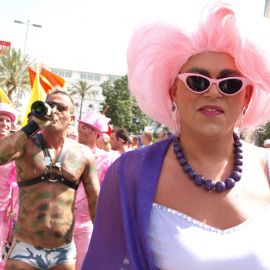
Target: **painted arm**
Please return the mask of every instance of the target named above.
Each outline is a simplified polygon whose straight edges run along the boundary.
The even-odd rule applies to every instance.
[[[22,156],[23,155],[24,147],[28,140],[28,139],[24,132],[20,130],[2,139],[0,145],[0,165],[3,165],[8,163]]]
[[[23,128],[1,140],[0,149],[0,165],[3,165],[10,162],[23,156],[24,148],[30,137],[36,133],[40,128],[44,128],[49,125],[50,121],[48,120],[44,120],[33,117],[34,122],[33,120],[25,126]]]
[[[86,163],[85,170],[83,174],[82,180],[87,198],[88,202],[90,216],[93,222],[95,217],[95,216],[98,197],[99,196],[100,186],[98,178],[95,159],[92,153],[90,150],[85,152]]]

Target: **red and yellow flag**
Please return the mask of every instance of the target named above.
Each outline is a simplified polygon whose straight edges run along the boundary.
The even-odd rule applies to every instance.
[[[54,87],[58,86],[63,87],[65,83],[65,80],[61,77],[55,74],[50,71],[45,69],[46,68],[41,68],[41,72],[40,74],[47,79],[50,84]]]
[[[49,82],[47,79],[40,75],[39,76],[40,83],[45,92],[48,94],[48,93],[53,87]],[[37,73],[32,69],[29,66],[28,68],[29,76],[30,80],[31,88],[33,88],[33,86],[36,76]]]

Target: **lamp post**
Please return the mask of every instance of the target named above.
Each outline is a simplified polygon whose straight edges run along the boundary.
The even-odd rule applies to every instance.
[[[22,93],[21,84],[21,80],[24,64],[24,60],[26,49],[26,47],[28,35],[29,26],[38,27],[36,28],[40,28],[43,26],[36,24],[31,24],[29,20],[26,22],[25,22],[18,20],[14,20],[15,23],[22,24],[26,25],[26,30],[24,43],[22,59],[22,63],[21,68],[19,72],[18,85],[18,92],[17,96],[16,107],[18,107],[20,96],[21,98],[21,91]]]
[[[264,11],[264,15],[266,18],[270,18],[270,7],[269,0],[266,0],[265,3]]]

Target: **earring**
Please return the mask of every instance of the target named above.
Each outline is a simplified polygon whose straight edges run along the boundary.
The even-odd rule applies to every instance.
[[[238,134],[240,135],[242,132],[242,127],[243,119],[246,113],[247,108],[245,107],[244,106],[240,114],[235,126],[238,128]]]
[[[180,130],[179,125],[177,119],[178,121],[178,109],[176,104],[173,100],[172,107],[172,117],[174,128],[177,136],[178,135],[180,134]]]
[[[241,112],[242,117],[244,117],[246,113],[247,109],[248,108],[244,107],[243,108]]]

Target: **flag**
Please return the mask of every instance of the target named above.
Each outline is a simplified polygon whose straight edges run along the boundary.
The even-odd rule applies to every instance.
[[[29,67],[28,68],[29,78],[30,80],[31,90],[33,87],[36,76],[36,72],[32,69]]]
[[[46,94],[44,90],[41,86],[40,81],[39,74],[37,73],[34,81],[31,93],[24,117],[22,124],[22,126],[26,125],[28,121],[28,115],[31,111],[31,109],[32,103],[38,100],[45,101],[46,98]]]
[[[112,129],[109,123],[108,125],[108,131],[106,133],[110,136],[112,133]]]
[[[41,72],[40,74],[48,80],[50,84],[54,87],[58,86],[63,87],[65,83],[65,80],[61,77],[55,74],[50,71],[46,70],[45,68],[41,68]]]
[[[48,93],[53,87],[49,82],[47,79],[40,75],[39,76],[40,83],[45,92]],[[29,76],[30,80],[31,88],[33,88],[33,86],[36,76],[37,73],[32,69],[29,66],[28,68]]]
[[[4,90],[1,88],[0,89],[0,102],[3,103],[11,104],[11,102]]]

